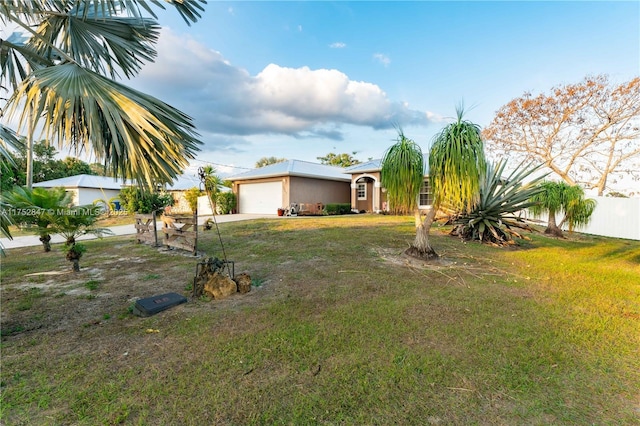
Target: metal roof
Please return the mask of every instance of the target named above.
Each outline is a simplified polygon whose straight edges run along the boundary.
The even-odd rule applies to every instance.
[[[367,162],[348,167],[349,168],[344,169],[344,173],[351,174],[355,174],[371,172],[377,172],[381,170],[381,165],[382,159],[375,159]],[[423,163],[424,169],[424,174],[426,177],[429,173],[429,165],[427,157]]]
[[[82,174],[78,175],[34,183],[33,187],[53,188],[54,187],[77,188],[115,189],[119,190],[124,186],[130,186],[133,182],[120,179],[116,179],[112,177],[97,176],[93,175]]]
[[[344,172],[344,168],[297,160],[289,160],[284,162],[276,163],[270,165],[227,177],[227,179],[232,181],[245,180],[251,180],[274,177],[287,176],[293,176],[315,178],[340,181],[350,181],[349,177],[345,176]]]

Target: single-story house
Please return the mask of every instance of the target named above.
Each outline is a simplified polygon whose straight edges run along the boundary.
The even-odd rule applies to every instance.
[[[34,182],[33,187],[51,188],[62,187],[68,192],[73,194],[72,202],[76,205],[84,205],[91,204],[97,200],[104,200],[108,202],[111,199],[117,199],[122,187],[131,185],[131,181],[120,180],[110,177],[98,176],[83,174],[35,183]],[[119,203],[115,203],[117,209]]]
[[[116,209],[119,209],[119,195],[122,188],[136,184],[133,181],[93,175],[81,174],[73,176],[46,181],[34,183],[32,187],[41,187],[46,188],[63,187],[68,192],[73,193],[72,203],[76,205],[82,205],[91,204],[97,200],[103,200],[107,202],[111,200],[115,200]],[[176,211],[190,211],[188,204],[184,198],[184,192],[193,187],[199,187],[199,180],[196,176],[182,175],[176,179],[172,185],[167,185],[166,190],[171,193],[174,199],[174,206]]]
[[[242,213],[265,214],[277,214],[279,209],[288,208],[293,204],[297,204],[304,211],[303,205],[315,206],[319,204],[325,205],[331,203],[349,203],[351,199],[350,179],[344,172],[343,168],[296,160],[287,161],[273,164],[228,177],[233,184],[232,189],[237,198],[237,212]]]
[[[375,159],[343,169],[345,174],[351,174],[351,193],[350,197],[352,210],[378,213],[390,210],[387,200],[384,184],[381,180],[381,159]],[[428,179],[428,165],[425,161],[425,171],[423,184],[419,196],[419,210],[427,210],[432,205],[432,197],[431,190]]]

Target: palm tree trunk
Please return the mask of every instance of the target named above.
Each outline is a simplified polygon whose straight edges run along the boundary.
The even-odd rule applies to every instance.
[[[545,234],[549,234],[560,238],[564,237],[564,235],[561,229],[556,223],[556,213],[554,209],[549,209],[549,216],[548,225],[544,232]]]
[[[435,250],[431,247],[429,239],[430,228],[433,223],[437,209],[432,207],[428,212],[423,222],[420,219],[420,214],[417,210],[416,217],[416,221],[417,225],[416,230],[416,236],[413,243],[404,253],[409,256],[416,258],[425,260],[434,259],[439,257]]]
[[[49,252],[51,251],[51,247],[50,243],[51,237],[49,234],[42,234],[39,239],[42,242],[44,249],[45,252]]]

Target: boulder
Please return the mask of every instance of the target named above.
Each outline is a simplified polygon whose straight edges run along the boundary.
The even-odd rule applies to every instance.
[[[225,275],[215,272],[207,281],[204,286],[204,293],[208,294],[215,299],[221,299],[237,292],[238,291],[236,283],[229,277]]]
[[[243,293],[241,294],[248,293],[251,289],[251,278],[248,274],[244,273],[243,273],[236,276],[234,281],[236,282],[238,290],[238,292]]]

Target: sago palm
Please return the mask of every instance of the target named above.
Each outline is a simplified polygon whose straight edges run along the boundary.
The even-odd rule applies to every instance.
[[[1,84],[13,90],[7,108],[7,117],[18,116],[20,128],[33,129],[43,127],[47,138],[62,147],[88,151],[105,164],[116,177],[129,177],[148,184],[169,182],[179,174],[198,149],[199,142],[192,119],[185,114],[153,97],[130,88],[115,80],[120,77],[130,78],[138,73],[144,62],[152,61],[156,55],[155,45],[160,31],[151,6],[164,8],[163,4],[171,3],[188,23],[197,21],[203,0],[179,1],[96,0],[92,1],[74,0],[53,1],[45,0],[14,1],[0,2],[0,22],[20,26],[28,38],[14,35],[0,42]],[[143,17],[144,12],[153,18]]]
[[[57,215],[62,214],[71,207],[71,195],[67,193],[64,188],[55,188],[51,189],[39,188],[30,189],[17,186],[10,192],[3,194],[2,200],[5,204],[10,206],[11,218],[13,222],[28,229],[33,231],[39,235],[45,252],[51,251],[51,247],[50,243],[51,235],[56,233]]]

